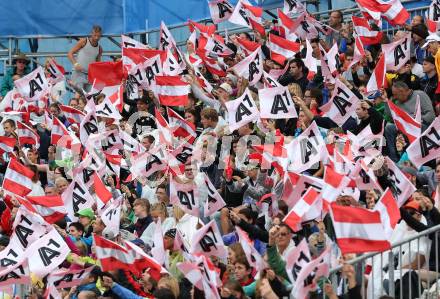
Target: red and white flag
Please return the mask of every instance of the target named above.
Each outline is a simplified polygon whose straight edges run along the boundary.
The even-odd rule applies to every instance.
[[[214,24],[217,24],[225,21],[229,19],[229,18],[232,14],[234,10],[234,6],[230,4],[228,0],[214,0],[208,2],[209,9],[210,11],[212,21],[213,20]]]
[[[31,102],[39,100],[46,96],[49,92],[49,85],[43,69],[40,65],[35,70],[23,77],[14,81],[14,85],[16,86],[17,90],[23,97],[27,101]]]
[[[98,133],[99,129],[98,128],[98,122],[95,111],[95,105],[93,100],[91,100],[87,103],[86,108],[89,109],[87,113],[79,125],[80,129],[80,139],[82,144],[87,144],[89,137],[93,134],[94,134]]]
[[[293,14],[302,13],[307,10],[306,9],[304,5],[300,2],[295,0],[284,0],[283,12],[286,14]]]
[[[143,250],[131,242],[124,239],[124,244],[129,254],[132,256],[133,262],[131,266],[131,270],[133,273],[137,273],[141,274],[147,269],[149,274],[154,280],[159,281],[161,273],[168,273],[166,269],[164,268],[153,258],[145,253]]]
[[[371,211],[361,207],[341,206],[333,202],[331,205],[331,214],[338,244],[343,254],[352,253],[361,253],[379,251],[384,251],[390,249],[389,239],[384,234],[384,228],[379,211]]]
[[[251,54],[259,48],[262,45],[258,43],[244,38],[237,38],[237,41],[241,49],[244,53],[247,56]]]
[[[352,16],[352,20],[354,28],[354,29],[359,37],[363,45],[367,46],[370,45],[379,44],[382,40],[383,36],[383,32],[379,31],[374,31],[369,24],[367,19],[360,17]]]
[[[301,229],[301,224],[303,216],[307,213],[318,199],[320,195],[316,189],[310,187],[306,192],[301,198],[293,207],[285,217],[282,222],[286,223],[295,233]]]
[[[32,191],[33,185],[32,179],[34,176],[34,172],[20,163],[14,158],[12,158],[9,163],[5,173],[2,188],[14,194],[21,196],[25,196]]]
[[[439,144],[440,140],[439,136],[440,132],[440,118],[437,117],[425,131],[413,142],[410,145],[407,149],[408,156],[411,161],[418,168],[427,162],[431,160],[436,159],[440,156],[440,148]]]
[[[402,38],[392,43],[388,44],[382,44],[382,52],[385,53],[385,62],[387,70],[396,71],[403,67],[409,60],[410,58],[411,35],[409,32],[404,34]]]
[[[276,119],[297,118],[297,112],[289,91],[287,87],[281,86],[283,87],[276,87],[263,89],[259,89],[258,93],[260,101],[260,117],[263,118]]]
[[[353,185],[360,190],[372,190],[370,189],[382,190],[382,189],[372,169],[367,167],[367,166],[363,159],[359,159],[356,163],[352,172],[348,175],[352,180]]]
[[[257,22],[260,22],[261,20],[263,9],[260,7],[255,7],[251,5],[247,0],[239,0],[232,14],[229,18],[228,21],[234,24],[243,26],[252,29],[252,24],[251,26],[250,18]]]
[[[300,44],[283,38],[274,34],[270,33],[269,36],[269,41],[267,45],[271,52],[271,59],[275,61],[281,65],[284,65],[285,61],[295,56],[300,50]]]
[[[255,85],[261,78],[263,74],[263,58],[261,48],[260,46],[258,49],[244,59],[238,63],[232,68],[238,76],[243,77],[248,80],[250,86]]]
[[[94,234],[93,237],[96,250],[96,255],[101,264],[102,271],[123,270],[133,271],[135,274],[139,272],[134,264],[135,258],[134,254],[130,253],[128,249],[114,242]]]
[[[111,192],[109,191],[96,172],[93,175],[93,182],[97,199],[98,210],[101,210],[113,197]]]
[[[54,195],[50,196],[26,196],[26,198],[17,197],[17,200],[23,205],[31,211],[36,213],[40,215],[47,222],[51,224],[55,223],[60,220],[64,218],[65,215],[67,215],[67,211],[65,207],[62,199],[60,195]]]
[[[288,15],[284,14],[282,10],[278,8],[277,13],[278,11],[278,18],[280,22],[280,26],[282,31],[284,31],[285,38],[289,40],[296,40],[298,37],[291,28],[294,28],[294,22]],[[304,13],[304,11],[298,13],[300,13],[300,14]]]
[[[116,107],[110,100],[107,96],[103,101],[103,102],[95,106],[95,112],[96,116],[105,118],[117,121],[118,121],[123,118],[122,117]]]
[[[123,108],[123,100],[124,86],[125,85],[122,84],[118,85],[110,86],[106,86],[101,90],[101,94],[105,94],[105,99],[107,99],[121,112]]]
[[[120,223],[121,215],[122,200],[120,198],[116,198],[118,199],[110,200],[102,210],[98,212],[102,220],[106,227],[106,229],[110,230],[115,236],[119,234]]]
[[[367,84],[366,91],[368,93],[372,93],[376,91],[378,91],[384,87],[386,70],[386,66],[385,61],[384,54],[381,54],[374,70],[374,71]]]
[[[331,167],[325,166],[324,180],[325,184],[321,194],[323,199],[328,203],[334,202],[338,196],[342,193],[343,189],[347,187],[350,183],[350,179],[346,176],[342,174],[335,172]]]
[[[392,194],[391,190],[387,188],[387,190],[383,193],[381,197],[374,207],[374,211],[379,211],[382,223],[384,227],[385,232],[385,236],[390,239],[392,235],[394,229],[401,217],[399,207],[396,200]]]
[[[375,20],[380,20],[381,15],[387,20],[390,25],[394,26],[399,25],[403,25],[407,21],[410,16],[407,10],[403,6],[400,0],[392,0],[388,1],[382,0],[356,0],[359,7],[363,14]]]
[[[216,212],[222,208],[227,205],[226,204],[221,196],[215,188],[206,173],[204,173],[204,179],[208,193],[208,197],[204,207],[204,217],[208,217],[212,215]]]
[[[426,19],[426,23],[429,33],[436,33],[440,31],[440,21],[434,21],[430,19]]]
[[[355,45],[354,50],[353,59],[349,66],[348,67],[349,69],[354,65],[361,61],[362,58],[366,55],[365,53],[364,46],[360,37],[359,36],[355,36]]]
[[[168,166],[167,161],[168,156],[165,150],[163,145],[158,147],[155,147],[148,152],[132,157],[130,171],[132,175],[132,179],[138,178],[143,176],[147,178],[158,171],[166,170]]]
[[[59,106],[64,115],[69,122],[71,124],[75,124],[79,125],[81,123],[85,116],[84,112],[69,106],[63,105],[60,104]]]
[[[16,139],[12,137],[0,136],[0,155],[2,155],[5,153],[13,153],[14,148],[17,142],[17,140]]]
[[[228,56],[234,54],[234,52],[228,47],[223,43],[215,39],[208,36],[206,36],[207,40],[207,42],[204,48],[208,53],[211,53],[218,56]]]
[[[57,230],[53,229],[29,246],[24,255],[28,258],[29,270],[38,277],[42,278],[57,268],[62,263],[63,263],[70,251],[70,250],[63,237],[59,234]],[[40,254],[34,254],[38,252]]]
[[[171,180],[169,185],[170,187],[170,204],[177,204],[181,209],[187,213],[196,217],[200,217],[199,206],[199,195],[198,186],[194,183],[189,183],[183,184],[179,183],[174,180]]]
[[[259,113],[258,108],[250,93],[249,89],[246,89],[242,96],[234,100],[226,102],[226,106],[228,113],[228,120],[229,128],[231,132],[251,122],[256,122],[259,118]]]
[[[73,139],[69,132],[61,121],[56,117],[54,117],[52,126],[51,135],[51,144],[56,145],[57,145],[60,139],[65,136],[67,142],[66,144],[66,148],[70,148],[72,143]],[[70,145],[69,147],[69,142],[67,141],[70,141]]]
[[[182,80],[180,76],[156,76],[156,80],[157,88],[156,92],[161,105],[168,106],[185,106],[188,102],[188,95],[190,91],[190,85]]]
[[[17,130],[18,140],[21,146],[25,144],[29,144],[34,146],[39,149],[40,143],[40,138],[39,136],[34,129],[27,125],[19,121],[17,121]]]
[[[186,139],[188,138],[188,142],[192,144],[197,137],[196,129],[194,124],[185,120],[177,113],[173,110],[167,107],[167,112],[169,123],[170,128],[172,131],[174,136],[176,137],[180,137]]]
[[[216,223],[214,219],[207,224],[198,229],[195,233],[192,239],[190,253],[193,254],[201,254],[207,257],[214,256],[221,258],[226,258],[228,254],[221,235]]]
[[[121,35],[121,47],[124,48],[136,48],[145,49],[149,49],[149,47],[136,40],[133,39],[125,35]]]
[[[415,141],[422,133],[421,124],[422,123],[418,122],[405,111],[399,107],[391,101],[388,101],[388,105],[395,124],[399,131],[400,131],[406,135],[411,143]]]
[[[313,56],[313,49],[309,40],[307,38],[306,40],[306,52],[307,50],[306,56],[304,60],[305,65],[308,67],[309,71],[307,78],[311,81],[317,72],[318,68],[318,60],[314,57]]]
[[[328,103],[327,103],[319,108],[325,113],[324,115],[332,120],[340,126],[342,126],[351,116],[355,114],[356,109],[360,101],[360,99],[343,83],[338,79],[336,79],[335,87],[333,91],[332,96]]]

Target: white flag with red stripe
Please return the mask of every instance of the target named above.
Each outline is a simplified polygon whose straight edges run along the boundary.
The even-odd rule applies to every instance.
[[[192,239],[190,253],[193,254],[201,254],[207,257],[214,256],[221,258],[226,258],[228,254],[221,235],[216,223],[214,219],[207,224],[198,229],[195,233]]]
[[[406,135],[411,143],[415,141],[422,133],[422,127],[420,122],[418,122],[405,111],[399,107],[391,101],[388,101],[388,105],[395,124],[398,129],[399,130]]]
[[[14,148],[17,142],[17,140],[16,139],[12,137],[0,136],[0,155],[2,155],[5,153],[13,153]]]
[[[244,59],[238,63],[232,68],[238,76],[243,77],[249,81],[249,85],[255,85],[261,78],[263,74],[263,58],[262,54],[261,47],[260,47]]]
[[[190,91],[190,85],[182,80],[181,76],[156,76],[156,92],[159,100],[162,105],[169,106],[185,106],[188,102],[188,95]]]
[[[38,66],[35,70],[21,78],[14,81],[14,85],[16,86],[17,90],[23,97],[27,101],[33,102],[41,99],[46,96],[49,92],[49,84],[42,67]]]
[[[333,202],[331,205],[331,215],[336,235],[338,245],[341,250],[342,254],[351,253],[360,253],[380,251],[384,251],[390,249],[389,237],[388,239],[384,233],[384,228],[379,211],[371,211],[361,207],[341,206]]]
[[[234,6],[230,4],[228,0],[212,0],[214,1],[209,1],[208,4],[212,21],[216,24],[220,23],[229,19],[229,18],[232,14],[234,10]]]
[[[292,29],[294,26],[294,21],[287,15],[283,13],[281,9],[276,10],[278,14],[278,18],[280,22],[281,29],[284,30],[285,34],[285,38],[289,40],[297,40],[298,36],[292,30]],[[298,13],[304,13],[304,11],[300,12]]]
[[[340,126],[342,126],[355,112],[360,100],[347,86],[338,79],[336,79],[335,87],[333,91],[332,96],[328,103],[327,103],[319,108],[324,112],[324,116],[328,117]]]
[[[47,222],[51,224],[55,223],[60,220],[63,219],[67,212],[66,208],[60,195],[51,195],[49,196],[27,196],[24,198],[17,197],[17,200],[23,205],[31,211],[36,213],[40,215]]]
[[[33,185],[32,179],[34,176],[34,172],[20,163],[14,158],[11,158],[7,168],[4,176],[2,188],[14,194],[21,196],[25,196],[32,191]]]
[[[285,223],[295,232],[299,231],[301,228],[302,219],[311,208],[318,199],[320,195],[314,188],[310,187],[306,192],[301,198],[293,207],[285,217],[282,221]]]
[[[234,53],[230,48],[220,41],[217,40],[208,36],[206,36],[207,40],[207,42],[204,48],[208,53],[219,56],[228,56],[234,54]]]
[[[70,124],[75,124],[79,125],[81,123],[85,116],[84,112],[81,111],[72,107],[64,105],[59,105],[60,108],[63,113],[64,116],[66,117]]]
[[[130,267],[130,271],[138,275],[136,276],[140,276],[147,268],[147,271],[154,280],[159,281],[161,273],[168,273],[166,269],[161,266],[156,260],[150,256],[146,254],[143,250],[131,242],[124,239],[124,244],[128,253],[130,254],[133,261]]]
[[[62,263],[70,252],[70,250],[63,237],[59,234],[57,230],[53,229],[29,246],[25,254],[28,259],[29,270],[38,277],[42,278],[53,271],[55,269]]]
[[[406,150],[408,154],[409,159],[413,162],[416,167],[420,167],[427,162],[431,160],[436,159],[440,156],[440,119],[438,116],[425,131],[413,142],[410,145]]]
[[[304,5],[300,2],[295,0],[284,0],[283,12],[286,14],[291,14],[302,13],[307,10],[306,9]]]
[[[300,50],[300,44],[270,33],[269,36],[269,41],[267,45],[271,52],[271,59],[275,61],[281,65],[284,65],[285,61],[295,56]]]
[[[17,130],[18,140],[21,146],[28,144],[35,146],[37,148],[39,148],[40,144],[40,138],[39,136],[34,129],[27,125],[19,121],[17,121]]]
[[[48,82],[52,85],[54,85],[59,82],[65,80],[64,72],[65,72],[64,68],[56,63],[56,60],[53,58],[51,58],[47,60],[48,64],[46,69],[49,74]]]
[[[385,53],[385,58],[386,70],[395,71],[399,70],[401,68],[409,61],[411,52],[410,51],[411,42],[412,38],[411,37],[411,33],[407,33],[402,36],[402,38],[392,43],[382,45],[382,52]]]
[[[382,196],[376,204],[373,211],[379,211],[382,223],[384,227],[385,232],[385,236],[390,239],[392,236],[393,231],[401,217],[399,207],[390,189],[387,188],[385,192],[382,195]]]
[[[366,91],[367,93],[371,93],[377,91],[378,91],[384,87],[386,70],[386,66],[385,61],[384,54],[381,54],[377,63],[375,67],[374,71],[369,80],[366,87]]]
[[[297,112],[289,91],[287,87],[282,86],[280,87],[276,87],[263,89],[259,89],[258,92],[260,103],[260,118],[278,119],[293,118],[297,118]]]
[[[407,21],[410,16],[407,10],[403,6],[400,0],[392,0],[388,1],[382,0],[356,0],[357,3],[361,11],[366,15],[370,17],[375,20],[380,20],[381,16],[385,18],[389,23],[390,25],[394,26],[399,25],[403,25]]]
[[[111,192],[109,191],[96,172],[93,175],[93,182],[95,190],[95,194],[97,195],[97,201],[98,211],[102,209],[113,197]]]
[[[247,88],[242,96],[234,100],[229,101],[225,103],[228,113],[228,120],[229,128],[231,132],[249,123],[250,122],[254,122],[258,120],[260,115],[256,104],[252,97],[248,88]]]
[[[381,41],[383,37],[383,32],[373,30],[368,22],[368,20],[364,18],[355,16],[352,16],[352,20],[355,32],[356,32],[363,45],[368,46],[368,45],[379,44]]]
[[[293,207],[301,198],[303,194],[307,191],[309,187],[312,187],[318,191],[321,191],[324,187],[324,183],[323,179],[310,176],[302,174],[298,175],[292,172],[287,172],[287,175],[284,176],[284,186],[283,190],[282,199],[285,201],[289,208]]]
[[[366,55],[365,53],[364,46],[360,37],[359,36],[355,36],[355,45],[354,50],[353,59],[348,68],[350,68],[354,65],[361,61],[362,58]]]
[[[192,144],[197,137],[196,129],[194,124],[185,120],[177,113],[173,110],[167,107],[167,113],[169,122],[169,126],[172,131],[174,136],[179,137],[186,139],[188,138],[188,142]]]

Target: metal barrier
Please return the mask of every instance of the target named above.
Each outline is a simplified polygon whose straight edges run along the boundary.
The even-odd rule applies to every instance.
[[[354,266],[357,273],[357,283],[361,285],[361,294],[363,298],[374,299],[380,298],[383,294],[396,298],[396,291],[399,290],[398,294],[400,299],[405,298],[422,298],[427,299],[440,298],[439,287],[439,261],[440,257],[438,257],[440,225],[438,225],[391,245],[391,250],[385,252],[364,254],[346,262]],[[341,277],[342,265],[331,270],[329,276],[333,286],[336,287],[342,282],[344,293],[347,293],[347,285]],[[369,275],[365,274],[365,269],[371,267],[371,271]],[[415,294],[410,286],[419,286]],[[436,266],[429,268],[430,260]],[[436,257],[429,257],[430,252],[434,253]],[[407,261],[411,266],[407,267]]]

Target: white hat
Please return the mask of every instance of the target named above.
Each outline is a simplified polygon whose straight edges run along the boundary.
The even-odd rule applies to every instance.
[[[229,86],[231,85],[227,83],[223,83],[218,87],[223,89],[230,95],[231,95],[233,91],[231,86]]]
[[[435,41],[440,42],[440,37],[437,33],[433,33],[431,34],[426,38],[426,42],[425,43],[422,47],[424,50],[428,45],[429,43]]]

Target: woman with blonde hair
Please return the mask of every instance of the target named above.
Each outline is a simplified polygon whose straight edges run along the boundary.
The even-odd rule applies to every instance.
[[[168,217],[167,209],[165,203],[159,202],[152,205],[151,209],[150,214],[153,220],[149,225],[144,231],[140,238],[146,245],[153,246],[153,237],[157,222],[160,220],[163,234],[170,229],[175,227],[176,222],[173,217]]]
[[[167,289],[171,290],[171,291],[175,297],[175,298],[179,298],[180,293],[180,289],[179,284],[176,278],[166,275],[168,276],[163,276],[158,282],[157,289]]]
[[[174,206],[173,207],[173,211],[175,222],[175,227],[180,233],[187,244],[186,245],[192,244],[191,243],[191,241],[193,236],[197,230],[201,225],[198,218],[194,216],[184,212],[181,208],[176,205]]]

